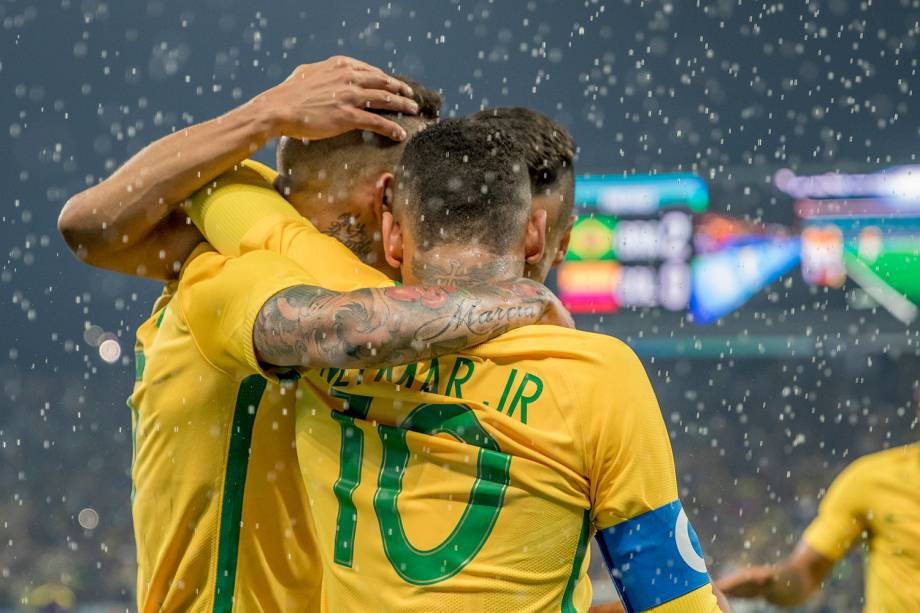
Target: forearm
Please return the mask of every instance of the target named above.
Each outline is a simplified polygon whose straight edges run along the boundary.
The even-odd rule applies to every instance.
[[[281,367],[336,367],[345,368],[389,366],[454,352],[478,344],[514,328],[539,322],[553,295],[543,286],[527,280],[518,280],[464,289],[441,287],[395,287],[339,293],[308,286],[296,286],[278,293],[265,304],[258,316],[252,335],[257,355],[263,363]]]
[[[732,611],[730,604],[727,597],[725,595],[717,586],[713,585],[712,588],[718,604],[720,610],[724,613],[731,613]]]
[[[804,602],[819,588],[821,582],[816,582],[807,574],[788,564],[782,563],[775,567],[772,576],[764,585],[761,593],[762,597],[772,604],[784,607],[795,606]]]
[[[59,228],[72,249],[91,263],[101,257],[138,244],[191,194],[263,146],[274,134],[259,104],[254,102],[233,110],[218,118],[177,131],[153,143],[136,154],[106,180],[72,197],[65,206],[59,220]]]

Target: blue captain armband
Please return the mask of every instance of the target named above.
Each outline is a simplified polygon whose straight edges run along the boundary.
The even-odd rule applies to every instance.
[[[697,535],[690,524],[679,500],[675,501],[598,532],[596,537],[606,564],[627,612],[645,611],[690,593],[710,582]]]

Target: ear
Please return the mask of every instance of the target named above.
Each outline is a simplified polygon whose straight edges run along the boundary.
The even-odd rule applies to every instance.
[[[392,183],[395,176],[389,172],[384,172],[378,176],[374,186],[373,199],[373,212],[376,220],[382,227],[383,212],[389,209],[392,195]]]
[[[571,236],[571,232],[574,224],[577,219],[577,215],[571,214],[569,218],[565,229],[560,241],[558,249],[553,259],[551,266],[556,266],[564,260],[568,250]]]
[[[532,210],[528,224],[525,237],[525,260],[527,264],[536,265],[541,261],[544,253],[546,239],[545,235],[546,231],[546,210],[541,208]]]
[[[403,261],[403,245],[402,230],[398,221],[388,207],[382,211],[381,230],[385,259],[389,265],[395,269],[399,270]]]

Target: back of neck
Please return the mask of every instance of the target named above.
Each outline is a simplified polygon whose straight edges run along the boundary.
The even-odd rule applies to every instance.
[[[497,255],[476,246],[439,246],[423,252],[416,252],[412,262],[413,282],[431,285],[467,285],[485,283],[495,283],[520,277],[523,272],[523,263],[510,256]]]

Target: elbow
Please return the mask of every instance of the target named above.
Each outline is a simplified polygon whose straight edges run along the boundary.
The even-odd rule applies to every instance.
[[[84,206],[80,193],[70,198],[65,204],[58,217],[57,228],[70,250],[81,260],[88,262],[91,258],[90,249],[93,245],[87,245],[87,237],[84,226],[82,210]]]
[[[102,260],[108,252],[112,251],[111,245],[107,245],[104,237],[105,225],[92,220],[93,215],[86,197],[86,192],[82,192],[73,196],[66,202],[59,215],[57,222],[58,231],[71,251],[77,258],[86,263],[93,265]]]
[[[83,243],[81,233],[78,210],[80,209],[80,204],[79,195],[70,198],[65,204],[58,217],[57,226],[59,232],[70,250],[80,259],[86,261],[88,253]]]
[[[339,369],[370,368],[377,365],[375,358],[370,352],[364,351],[359,347],[349,344],[346,340],[336,344],[327,346],[319,345],[316,351],[305,353],[300,360],[304,368],[335,368]]]

